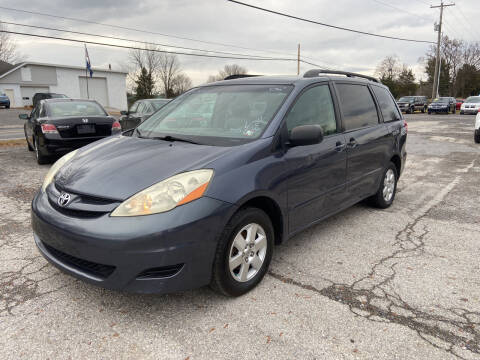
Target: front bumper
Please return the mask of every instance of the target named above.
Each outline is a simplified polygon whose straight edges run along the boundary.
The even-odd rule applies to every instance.
[[[428,112],[433,113],[448,113],[449,109],[450,108],[428,108]]]
[[[476,115],[478,112],[479,114],[479,109],[462,109],[459,111],[463,114],[467,114]]]
[[[107,214],[93,218],[82,218],[63,214],[53,208],[44,193],[38,192],[32,203],[32,226],[37,247],[46,259],[61,270],[75,277],[92,284],[106,288],[141,293],[164,293],[202,287],[210,282],[214,256],[219,236],[223,230],[229,215],[235,211],[234,205],[211,198],[204,197],[165,213],[138,217],[111,217]]]

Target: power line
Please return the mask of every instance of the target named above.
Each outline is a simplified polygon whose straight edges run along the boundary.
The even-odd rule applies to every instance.
[[[458,8],[460,13],[467,23],[474,31],[476,34],[480,36],[480,34],[478,31],[477,33],[477,28],[474,27],[467,18],[464,13],[460,7],[460,6],[457,5],[457,9]]]
[[[264,50],[246,47],[225,43],[201,40],[197,39],[168,34],[152,31],[136,28],[104,23],[88,20],[45,13],[41,12],[19,9],[4,6],[0,6],[0,9],[11,11],[24,13],[43,16],[67,20],[98,25],[125,30],[144,33],[161,36],[196,42],[207,44],[216,45],[233,48],[248,50],[265,53],[276,53],[285,56],[286,54],[282,52],[271,50]],[[292,56],[292,54],[288,54],[287,56]]]
[[[141,50],[145,51],[146,49],[138,47],[132,46],[112,44],[98,42],[87,40],[75,39],[53,36],[11,31],[4,30],[0,30],[0,32],[16,35],[26,36],[57,40],[81,43],[104,46],[108,46],[113,47],[126,49]],[[246,57],[228,56],[205,54],[188,53],[184,52],[162,50],[158,49],[149,49],[149,51],[171,54],[190,56],[227,59],[248,60],[271,61],[297,61],[297,59],[290,58],[258,57]]]
[[[163,46],[166,47],[197,51],[204,52],[216,53],[228,55],[232,55],[254,57],[263,58],[266,56],[253,55],[237,53],[227,52],[212,50],[208,50],[196,48],[192,48],[160,43],[150,42],[141,40],[129,39],[125,38],[106,35],[96,34],[76,31],[63,29],[40,26],[24,24],[4,21],[0,19],[0,24],[5,24],[24,27],[39,29],[54,31],[83,35],[124,41],[142,43],[149,45]]]
[[[410,42],[423,43],[428,43],[433,44],[436,43],[432,41],[411,39],[397,37],[378,34],[353,29],[349,28],[332,25],[292,15],[268,9],[245,3],[235,0],[227,0],[227,1],[248,7],[270,13],[301,21],[323,26],[345,31],[371,36],[390,39]]]

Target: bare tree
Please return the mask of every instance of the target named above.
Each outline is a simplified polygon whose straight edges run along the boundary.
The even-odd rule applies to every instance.
[[[163,85],[163,90],[165,97],[170,98],[176,96],[173,88],[175,83],[175,79],[181,74],[181,70],[180,63],[176,55],[169,54],[165,53],[161,53],[159,59],[159,67],[158,74],[159,78]]]
[[[192,87],[192,82],[190,78],[186,75],[182,73],[180,73],[172,80],[173,84],[172,88],[174,96],[176,96],[180,95],[188,90]]]
[[[217,75],[210,75],[207,80],[208,83],[222,80],[229,76],[234,75],[240,75],[247,74],[247,69],[243,67],[236,64],[233,64],[229,65],[225,65],[223,69],[221,69]]]
[[[384,79],[388,79],[392,80],[398,77],[398,76],[402,70],[402,66],[399,58],[395,55],[391,55],[384,58],[381,63],[377,67],[375,73],[379,78]]]
[[[463,56],[463,62],[464,64],[473,66],[478,69],[479,67],[480,69],[480,42],[475,42],[477,43],[471,43],[465,46]]]
[[[1,31],[5,29],[4,25],[0,21],[0,60],[9,63],[14,64],[22,61],[22,57],[18,51],[16,42],[12,38],[10,34]]]
[[[129,73],[129,82],[132,84],[137,82],[142,73],[143,69],[145,69],[148,76],[152,78],[155,85],[157,81],[160,70],[161,57],[162,53],[158,52],[158,47],[154,46],[146,45],[144,49],[134,49],[129,52],[129,60],[131,65]],[[155,86],[154,86],[151,92],[155,91]]]

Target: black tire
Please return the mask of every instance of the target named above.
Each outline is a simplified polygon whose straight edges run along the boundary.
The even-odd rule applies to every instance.
[[[28,151],[34,151],[33,147],[30,144],[28,140],[28,136],[27,138],[25,127],[24,128],[24,132],[25,138],[27,145]]]
[[[429,116],[431,113],[431,111],[428,111]]]
[[[34,137],[34,149],[36,157],[37,162],[39,165],[48,164],[50,161],[50,159],[41,153],[39,148],[38,141],[36,137]]]
[[[217,246],[213,267],[212,280],[210,285],[212,289],[227,296],[239,296],[244,294],[251,290],[260,283],[267,271],[273,254],[274,238],[274,230],[270,219],[266,213],[257,208],[245,208],[238,211],[230,220],[222,233]],[[266,250],[263,263],[251,279],[241,282],[235,279],[230,270],[229,262],[231,249],[233,249],[233,242],[242,229],[252,223],[258,224],[263,228],[266,238]],[[250,264],[248,269],[256,270]],[[245,251],[249,251],[245,246]],[[242,263],[239,267],[244,267]]]
[[[5,109],[10,109],[10,105],[9,105],[5,107],[7,108]]]
[[[375,207],[383,209],[388,208],[394,202],[397,187],[398,175],[396,166],[391,161],[384,171],[382,177],[379,187],[376,194],[369,198],[370,203]],[[393,187],[393,191],[390,199],[388,201],[384,196],[384,191],[386,180],[386,176],[390,169],[393,173],[394,179]]]
[[[475,130],[474,137],[475,144],[476,143],[480,143],[480,130]]]
[[[424,106],[421,111],[421,113],[425,113],[426,109]]]

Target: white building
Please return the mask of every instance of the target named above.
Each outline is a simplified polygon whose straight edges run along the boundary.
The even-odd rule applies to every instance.
[[[32,105],[33,95],[38,92],[49,92],[63,94],[71,98],[87,98],[87,82],[88,84],[88,98],[96,100],[104,106],[123,110],[127,110],[126,81],[127,72],[93,68],[93,77],[86,77],[85,67],[68,66],[29,62],[25,62],[20,64],[14,65],[3,63],[3,67],[0,67],[0,92],[4,92],[10,99],[12,107],[20,107]]]

